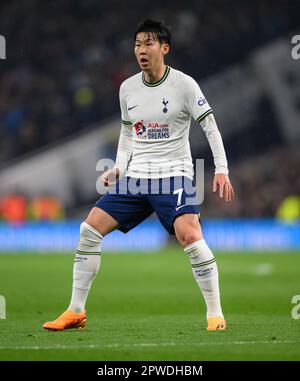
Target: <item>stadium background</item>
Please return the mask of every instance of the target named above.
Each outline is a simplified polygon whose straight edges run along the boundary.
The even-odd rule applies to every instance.
[[[133,54],[133,33],[137,23],[147,17],[163,20],[172,27],[173,41],[166,63],[196,78],[212,106],[225,146],[229,162],[230,175],[237,196],[232,204],[226,204],[212,193],[213,164],[210,150],[202,130],[193,123],[191,129],[191,145],[193,157],[205,159],[205,198],[201,209],[203,228],[206,239],[219,257],[221,276],[223,267],[225,300],[234,306],[241,305],[236,315],[249,314],[247,303],[234,299],[239,287],[248,295],[253,313],[262,312],[259,306],[269,305],[266,316],[276,309],[270,300],[280,293],[283,319],[290,329],[300,330],[291,317],[291,298],[300,292],[299,287],[300,217],[300,125],[300,61],[292,58],[292,36],[300,34],[299,1],[186,1],[147,2],[143,0],[127,2],[66,0],[59,2],[42,2],[35,0],[12,1],[0,4],[0,34],[6,38],[6,59],[0,61],[0,294],[6,297],[8,318],[5,323],[18,325],[20,317],[29,313],[28,306],[39,311],[41,316],[36,316],[37,325],[47,315],[61,309],[69,295],[73,252],[78,240],[79,225],[99,196],[96,186],[99,175],[96,166],[98,159],[115,157],[120,125],[118,90],[122,81],[139,70]],[[126,272],[140,273],[143,263],[133,265],[137,254],[155,272],[164,262],[169,263],[171,257],[178,258],[178,266],[185,266],[182,254],[154,217],[126,235],[115,231],[104,239],[103,249],[110,261],[122,263]],[[36,271],[43,272],[40,286],[50,287],[54,276],[60,288],[58,303],[53,290],[47,304],[34,297],[35,292],[42,300],[46,294],[36,288]],[[33,358],[30,345],[18,352],[22,341],[18,336],[10,355],[14,358]],[[165,267],[153,306],[156,315],[164,286]],[[105,278],[109,289],[113,266],[103,267],[98,277]],[[284,356],[282,348],[270,353],[261,348],[261,358],[268,352],[272,358]],[[33,294],[28,298],[15,291],[16,284]],[[100,294],[93,293],[96,312],[99,294],[108,303],[97,282]],[[184,291],[186,286],[175,282],[174,287]],[[145,280],[145,292],[153,286]],[[8,354],[8,343],[0,348]],[[196,305],[200,297],[194,288]],[[297,358],[296,349],[289,359]],[[122,282],[122,274],[113,280]],[[251,300],[249,284],[254,288]],[[188,352],[191,358],[196,359],[194,352]],[[244,355],[237,351],[232,358]],[[289,346],[300,347],[298,341]],[[256,308],[254,300],[260,298]],[[141,311],[148,310],[141,304]],[[153,256],[141,256],[151,252]]]

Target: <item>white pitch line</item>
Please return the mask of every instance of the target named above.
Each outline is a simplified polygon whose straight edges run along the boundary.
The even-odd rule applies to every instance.
[[[222,342],[217,342],[213,343],[211,342],[189,343],[147,343],[117,344],[105,344],[103,345],[99,344],[77,345],[59,345],[61,344],[53,345],[41,345],[9,346],[0,346],[0,350],[39,350],[43,349],[47,350],[56,349],[96,349],[119,348],[146,347],[179,346],[193,346],[197,347],[199,346],[232,345],[245,345],[268,344],[293,344],[300,343],[300,341],[290,340],[274,340],[270,341],[267,340],[263,341],[244,341]]]

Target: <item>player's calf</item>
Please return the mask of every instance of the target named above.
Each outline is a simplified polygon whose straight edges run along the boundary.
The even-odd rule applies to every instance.
[[[58,331],[70,328],[82,328],[86,326],[86,320],[85,305],[91,285],[99,269],[100,265],[101,246],[102,236],[97,230],[85,222],[83,222],[80,227],[80,237],[75,256],[73,270],[73,282],[71,302],[67,310],[54,321],[46,323],[42,326],[46,329]]]
[[[201,291],[206,303],[207,311],[208,330],[224,330],[226,327],[226,323],[222,311],[220,299],[218,276],[218,268],[213,254],[207,245],[204,239],[202,239],[191,244],[184,248],[185,252],[189,256],[193,271],[194,277]]]
[[[82,312],[85,306],[86,300],[92,283],[100,267],[101,243],[103,237],[97,230],[85,222],[83,222],[80,227],[80,239],[77,247],[73,270],[73,289],[71,301],[68,309],[77,313]]]

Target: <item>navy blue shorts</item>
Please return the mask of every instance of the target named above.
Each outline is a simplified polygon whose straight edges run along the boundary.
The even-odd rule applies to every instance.
[[[188,213],[200,215],[199,204],[196,204],[196,192],[192,180],[186,177],[174,177],[158,179],[140,179],[129,177],[123,177],[116,185],[114,191],[109,190],[101,199],[96,202],[95,206],[100,208],[113,217],[120,225],[119,230],[126,233],[138,225],[154,212],[155,212],[164,228],[173,236],[175,233],[173,223],[177,216]]]

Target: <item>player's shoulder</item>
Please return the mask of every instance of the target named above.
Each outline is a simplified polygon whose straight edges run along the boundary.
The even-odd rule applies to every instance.
[[[134,75],[128,78],[121,83],[120,87],[120,91],[135,91],[139,86],[140,88],[141,84],[142,72],[139,72]]]
[[[193,78],[187,74],[179,70],[172,68],[170,74],[171,72],[171,77],[173,81],[177,83],[182,89],[188,89],[195,86],[199,86],[198,85],[194,78]]]

